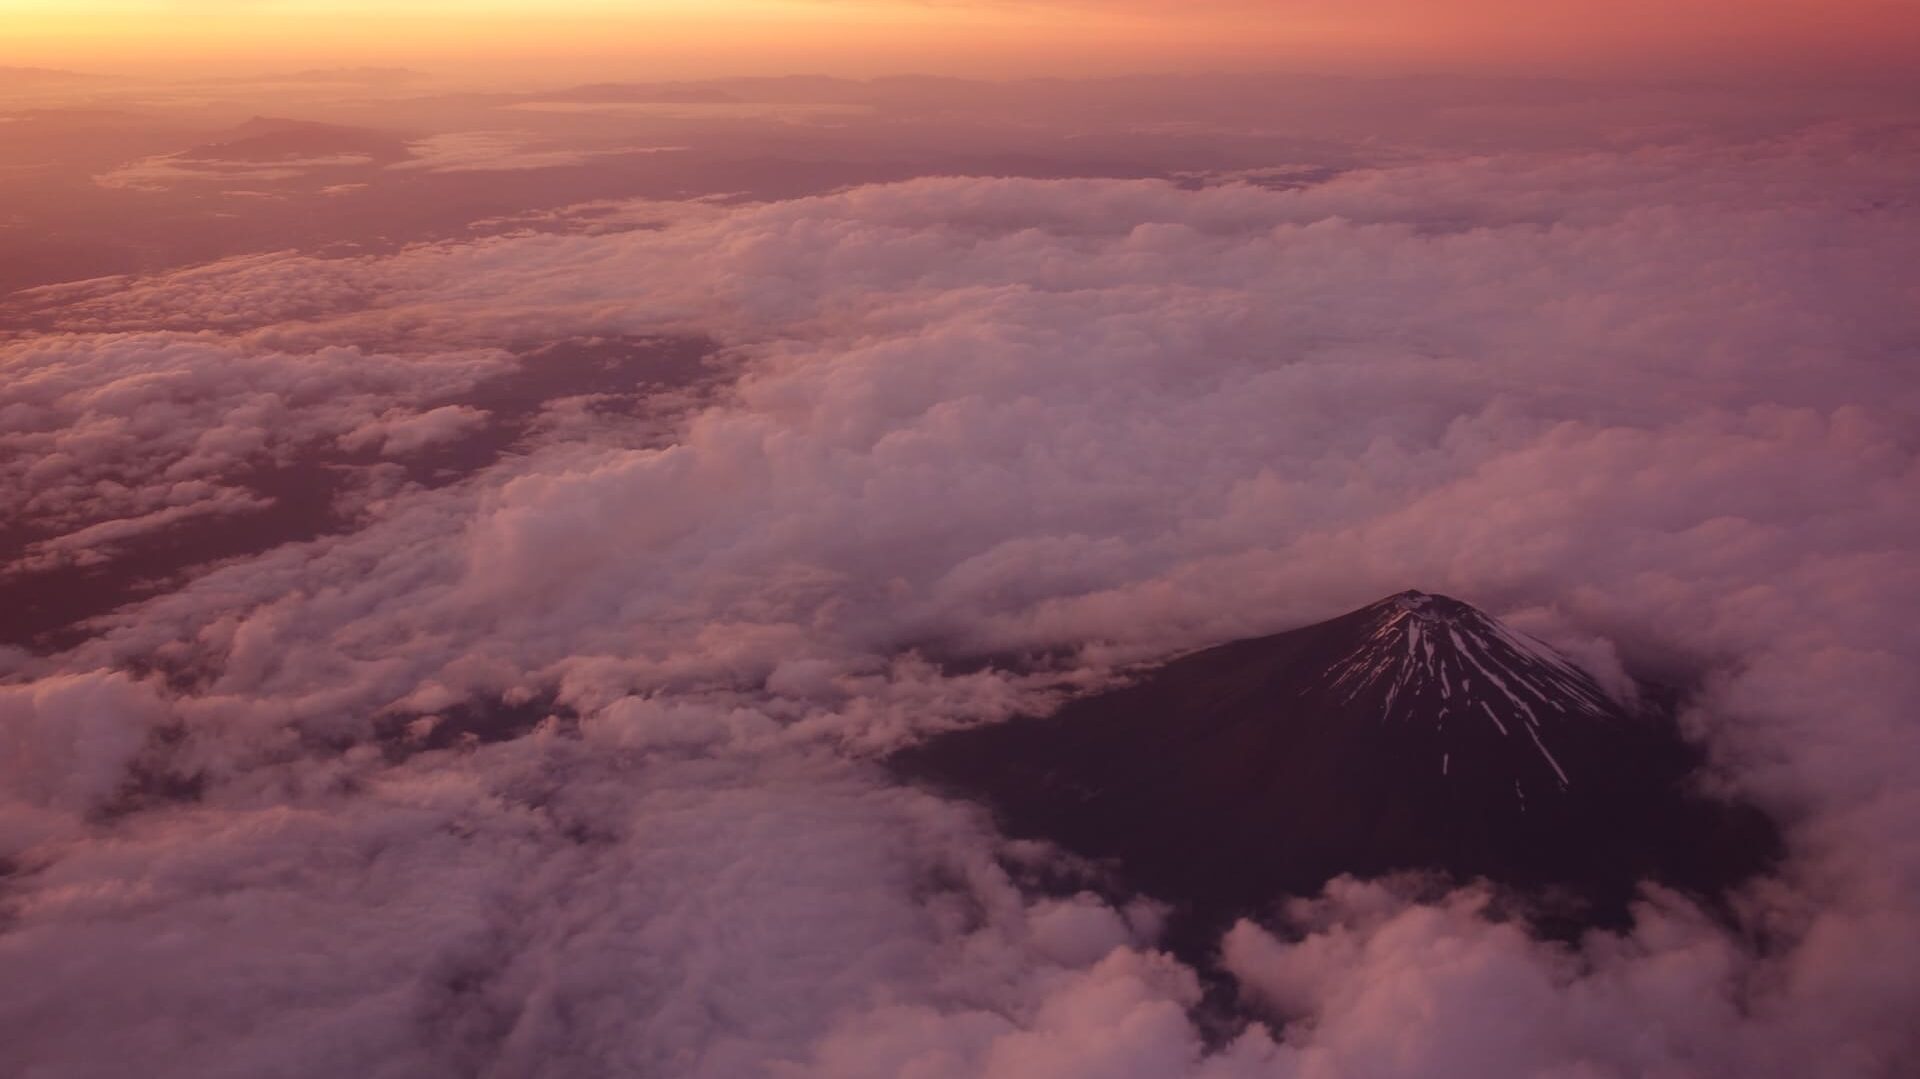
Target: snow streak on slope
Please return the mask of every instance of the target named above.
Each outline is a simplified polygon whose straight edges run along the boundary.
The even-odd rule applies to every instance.
[[[1563,788],[1572,782],[1543,739],[1542,730],[1568,715],[1604,718],[1617,715],[1620,709],[1591,677],[1547,644],[1515,632],[1471,606],[1445,597],[1409,590],[1373,606],[1373,625],[1360,644],[1330,668],[1323,688],[1345,705],[1377,699],[1382,722],[1432,722],[1444,729],[1449,722],[1489,721],[1502,736],[1526,735],[1550,765]]]

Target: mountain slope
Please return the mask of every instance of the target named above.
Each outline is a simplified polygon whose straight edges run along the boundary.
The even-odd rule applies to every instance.
[[[1427,869],[1462,880],[1483,876],[1551,899],[1551,922],[1563,931],[1623,921],[1638,881],[1646,877],[1709,897],[1767,865],[1779,843],[1771,824],[1751,810],[1713,803],[1690,793],[1689,778],[1701,760],[1663,709],[1622,706],[1567,658],[1459,601],[1409,591],[1315,626],[1216,647],[1174,660],[1128,687],[1069,703],[1054,715],[946,734],[899,754],[892,763],[906,775],[990,804],[1010,834],[1052,839],[1080,853],[1114,862],[1128,881],[1210,925],[1261,908],[1283,895],[1312,893],[1333,876]]]

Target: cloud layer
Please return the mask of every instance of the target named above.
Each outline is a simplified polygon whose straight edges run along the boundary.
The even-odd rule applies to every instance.
[[[178,485],[247,456],[329,444],[397,454],[488,423],[482,411],[432,403],[507,363],[500,343],[564,336],[695,333],[717,340],[739,377],[718,399],[691,402],[665,443],[624,435],[618,416],[557,425],[467,483],[371,501],[360,530],[239,559],[109,622],[71,653],[12,657],[0,731],[32,766],[0,772],[8,921],[0,949],[1,1062],[28,1075],[102,1075],[135,1058],[166,1074],[1197,1075],[1894,1075],[1917,1059],[1907,1019],[1920,1002],[1920,804],[1904,781],[1920,763],[1916,441],[1920,215],[1907,191],[1920,151],[1911,131],[1827,128],[1772,143],[1444,160],[1287,190],[1119,181],[924,180],[773,204],[636,206],[657,227],[607,235],[516,236],[353,259],[265,256],[39,296],[65,331],[7,346],[28,379],[6,407],[30,419],[10,482],[70,535],[167,511]],[[1197,977],[1154,949],[1152,907],[1041,897],[1022,876],[1052,856],[998,839],[975,812],[886,784],[868,760],[924,730],[995,719],[1108,676],[1115,664],[1330,615],[1406,586],[1450,592],[1503,612],[1586,657],[1682,683],[1724,783],[1764,802],[1790,826],[1794,853],[1782,876],[1743,895],[1737,932],[1654,895],[1633,932],[1560,948],[1490,919],[1476,890],[1425,903],[1394,882],[1348,882],[1223,941],[1224,964],[1266,1024],[1211,1042],[1190,1018]],[[527,738],[426,751],[422,733],[461,706],[521,707],[548,718]],[[1015,671],[946,661],[1010,653],[1053,658]]]

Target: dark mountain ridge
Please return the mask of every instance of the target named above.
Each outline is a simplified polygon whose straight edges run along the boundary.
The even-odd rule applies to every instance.
[[[1204,941],[1235,916],[1260,913],[1285,896],[1311,894],[1336,875],[1423,871],[1460,881],[1484,877],[1532,898],[1535,923],[1556,936],[1624,922],[1640,881],[1654,880],[1712,901],[1778,857],[1779,834],[1759,812],[1707,799],[1693,789],[1702,754],[1679,734],[1670,696],[1652,692],[1630,705],[1616,700],[1565,655],[1454,599],[1408,591],[1326,622],[1267,637],[1234,642],[1175,659],[1131,685],[1068,703],[1054,714],[945,734],[895,755],[892,766],[907,776],[990,805],[1007,833],[1050,840],[1116,868],[1125,883],[1177,905],[1176,935]]]

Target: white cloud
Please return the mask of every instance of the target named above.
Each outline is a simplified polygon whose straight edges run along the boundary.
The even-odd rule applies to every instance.
[[[1896,138],[1866,154],[1829,131],[1778,144],[1458,161],[1348,176],[1298,191],[1103,181],[927,180],[770,205],[657,207],[661,229],[608,235],[511,237],[338,262],[277,255],[64,295],[57,314],[88,334],[13,347],[95,353],[193,348],[176,371],[291,369],[355,403],[288,412],[329,439],[421,420],[421,387],[469,377],[488,361],[456,351],[378,383],[382,363],[329,342],[390,339],[453,349],[530,334],[704,332],[722,342],[742,376],[656,447],[553,439],[457,488],[406,492],[363,531],[242,560],[146,605],[73,654],[20,662],[20,678],[60,679],[146,662],[199,677],[169,708],[185,733],[162,765],[205,782],[203,802],[39,843],[0,968],[59,973],[0,982],[0,1014],[32,1034],[0,1059],[15,1065],[139,1056],[161,1070],[550,1074],[1050,1075],[1889,1074],[1910,1061],[1920,907],[1914,659],[1917,390],[1902,372],[1920,328],[1910,263],[1920,219],[1905,196],[1916,148]],[[1705,680],[1690,717],[1733,783],[1784,814],[1795,846],[1786,871],[1741,900],[1765,953],[1664,898],[1634,928],[1564,953],[1485,917],[1471,892],[1422,906],[1381,885],[1351,884],[1297,910],[1297,942],[1246,926],[1226,940],[1228,967],[1292,1025],[1209,1050],[1187,1015],[1194,975],[1147,948],[1123,910],[1023,896],[977,815],[890,787],[850,760],[943,725],[999,718],[1132,658],[1301,623],[1413,585],[1507,609],[1584,654]],[[578,730],[394,763],[364,744],[384,710],[547,694],[579,714]],[[81,380],[99,461],[151,445],[194,446],[239,406],[211,375],[158,440],[109,441],[155,398],[145,381]],[[1066,672],[946,674],[909,649],[1079,649]],[[204,337],[118,335],[157,326],[216,328]],[[126,767],[113,747],[86,774]]]
[[[79,811],[96,808],[114,794],[124,777],[123,773],[167,711],[151,690],[123,675],[98,672],[84,675],[55,676],[24,685],[0,687],[0,733],[7,748],[4,765],[0,765],[0,797],[32,805]]]
[[[392,409],[339,437],[338,444],[347,450],[375,449],[384,456],[402,456],[428,447],[466,437],[487,423],[490,413],[470,406],[447,405],[424,411]]]
[[[0,497],[17,510],[15,522],[47,535],[8,567],[13,572],[43,568],[48,562],[98,560],[114,544],[194,516],[244,512],[268,501],[233,484],[246,470],[289,463],[322,442],[379,428],[385,445],[400,454],[468,429],[479,419],[476,410],[447,406],[404,419],[396,406],[455,393],[512,367],[504,353],[482,351],[401,357],[336,346],[292,354],[196,335],[114,335],[44,336],[0,346],[0,417]]]

